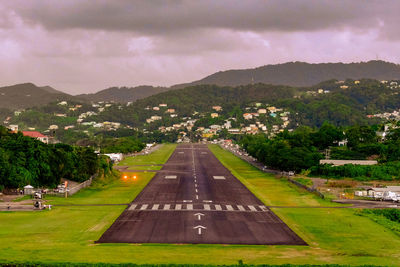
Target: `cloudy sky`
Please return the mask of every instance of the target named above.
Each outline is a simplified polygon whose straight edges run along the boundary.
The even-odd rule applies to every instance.
[[[259,0],[200,0],[185,1],[153,0],[134,1],[130,0],[0,0],[0,86],[26,82],[32,82],[38,85],[49,85],[59,90],[74,94],[93,92],[112,86],[160,85],[165,86],[196,80],[220,70],[248,68],[291,61],[322,62],[356,62],[377,59],[400,63],[400,1],[396,0]]]

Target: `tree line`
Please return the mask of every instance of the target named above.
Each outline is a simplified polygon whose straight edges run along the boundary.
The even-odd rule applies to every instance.
[[[23,136],[22,133],[11,133],[7,128],[0,126],[0,189],[5,188],[20,188],[28,184],[38,187],[56,187],[59,183],[61,178],[65,178],[71,180],[79,182],[86,180],[99,171],[106,174],[111,171],[112,164],[107,157],[98,157],[91,148],[71,146],[64,144],[48,145],[32,138]]]
[[[270,138],[264,135],[247,135],[238,140],[241,146],[250,154],[269,167],[280,170],[301,172],[302,171],[308,171],[311,176],[318,176],[339,178],[348,177],[363,180],[391,180],[400,178],[400,130],[399,125],[393,124],[385,139],[377,135],[377,132],[383,131],[384,125],[360,126],[338,127],[326,122],[319,128],[312,128],[305,126],[300,127],[292,132],[286,131],[278,134],[274,137]],[[324,165],[320,165],[319,161],[325,157],[325,152],[329,149],[331,159],[358,159],[362,160],[371,159],[377,160],[379,164],[371,166],[349,165],[340,166]],[[344,146],[339,146],[339,142],[343,142]]]

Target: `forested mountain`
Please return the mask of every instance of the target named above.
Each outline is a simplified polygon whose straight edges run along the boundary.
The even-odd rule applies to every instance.
[[[31,83],[24,83],[15,85],[3,87],[0,88],[0,107],[12,110],[20,109],[47,104],[51,102],[59,101],[64,100],[78,100],[78,98],[56,90],[48,86],[39,87]]]
[[[400,79],[400,65],[382,61],[368,61],[370,62],[352,63],[348,64],[340,63],[331,63],[311,64],[303,62],[292,62],[274,65],[268,65],[252,69],[234,70],[221,71],[194,82],[190,83],[176,85],[171,88],[183,88],[188,86],[204,84],[213,84],[223,86],[232,86],[245,85],[255,83],[260,83],[280,85],[299,86],[311,86],[326,80],[335,79],[339,80],[354,79],[360,79],[364,78],[382,80],[395,80]]]
[[[238,86],[262,83],[267,84],[292,86],[297,87],[312,86],[324,81],[334,79],[338,80],[355,79],[400,80],[400,65],[382,61],[368,61],[370,62],[352,63],[348,64],[340,63],[330,63],[312,64],[301,62],[295,62],[273,65],[268,65],[252,69],[235,70],[221,71],[194,82],[176,85],[169,87],[137,86],[138,87],[113,87],[91,94],[84,94],[73,96],[58,91],[48,86],[42,87],[38,87],[31,83],[19,84],[0,88],[0,107],[4,108],[13,109],[23,108],[45,104],[60,100],[77,100],[81,99],[94,102],[103,101],[111,101],[123,103],[132,102],[160,93],[192,86],[200,85]]]
[[[87,120],[104,121],[116,121],[136,127],[141,127],[150,116],[155,115],[162,116],[164,121],[159,121],[153,125],[168,125],[178,120],[178,118],[170,118],[165,110],[155,111],[151,108],[163,103],[167,104],[169,108],[173,108],[180,117],[191,117],[196,112],[212,112],[212,106],[221,105],[220,119],[232,117],[241,118],[243,113],[248,112],[245,108],[253,106],[254,102],[260,102],[290,111],[291,127],[295,127],[299,125],[321,126],[325,120],[337,126],[374,123],[375,119],[367,118],[368,114],[390,111],[400,108],[400,96],[397,89],[392,89],[388,86],[375,80],[363,80],[357,85],[352,80],[348,80],[342,85],[332,80],[309,88],[304,88],[259,84],[234,87],[210,85],[199,85],[162,93],[138,101],[133,105],[124,108],[112,107],[92,118]],[[325,89],[325,93],[318,94],[316,89],[321,88]],[[344,84],[348,89],[341,89]]]
[[[170,90],[170,88],[164,87],[142,86],[136,87],[112,87],[98,92],[93,94],[83,94],[76,96],[85,99],[92,101],[111,101],[123,103],[136,101],[136,100],[140,99],[166,91]]]

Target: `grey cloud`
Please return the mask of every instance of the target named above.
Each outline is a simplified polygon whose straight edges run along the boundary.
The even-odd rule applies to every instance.
[[[62,1],[40,0],[14,0],[5,2],[8,7],[13,10],[30,23],[37,23],[51,30],[76,29],[88,29],[112,31],[129,31],[152,35],[159,35],[182,31],[193,31],[202,28],[209,28],[226,29],[242,31],[314,31],[326,29],[339,29],[348,27],[359,29],[365,29],[378,26],[383,21],[386,27],[397,26],[399,20],[396,13],[400,8],[400,2],[396,0],[388,0],[382,5],[382,1],[374,0],[369,1],[359,0],[272,0],[244,0],[222,1],[210,0],[194,1],[167,1],[163,0],[137,1],[121,0],[117,1],[97,0],[74,0]]]

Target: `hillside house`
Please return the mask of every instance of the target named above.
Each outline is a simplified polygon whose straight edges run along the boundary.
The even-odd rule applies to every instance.
[[[47,144],[49,143],[49,139],[48,137],[44,135],[39,132],[35,131],[22,131],[23,135],[29,137],[34,138],[42,142]]]
[[[253,115],[250,113],[245,113],[244,112],[243,117],[245,120],[249,120],[253,118]]]
[[[213,106],[212,109],[216,111],[221,111],[222,109],[222,107],[220,106]]]
[[[211,118],[215,118],[219,117],[219,114],[217,113],[211,113]]]
[[[17,125],[9,125],[8,128],[11,132],[16,133],[18,132],[19,126]]]
[[[258,114],[266,114],[267,112],[267,110],[265,109],[258,109],[257,113],[258,111]]]

